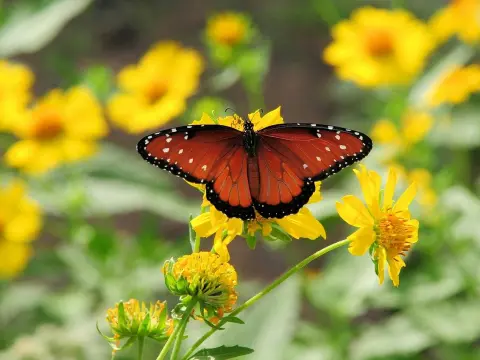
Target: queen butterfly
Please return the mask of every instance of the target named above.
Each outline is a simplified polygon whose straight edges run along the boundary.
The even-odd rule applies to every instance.
[[[357,131],[329,125],[303,123],[274,125],[255,131],[252,123],[249,119],[243,120],[243,132],[231,127],[219,125],[191,125],[163,130],[146,136],[139,141],[136,149],[144,159],[155,166],[194,183],[206,185],[206,197],[215,208],[232,218],[247,220],[255,219],[257,211],[263,218],[278,218],[297,213],[308,201],[315,190],[314,182],[322,180],[363,158],[369,153],[372,147],[372,141],[368,136]]]

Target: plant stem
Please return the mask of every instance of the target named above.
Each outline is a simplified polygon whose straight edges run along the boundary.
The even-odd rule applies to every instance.
[[[171,355],[170,359],[172,360],[176,360],[179,354],[181,348],[181,344],[183,340],[183,336],[189,320],[193,309],[197,302],[196,298],[192,298],[189,305],[188,304],[187,308],[179,325],[179,329],[178,334],[176,338],[174,348]]]
[[[196,299],[192,299],[188,305],[182,318],[179,324],[175,328],[156,359],[157,360],[163,360],[168,353],[174,341],[178,337],[180,330],[182,337],[184,332],[186,324],[190,316],[192,310],[196,303]]]
[[[261,291],[249,299],[243,304],[230,313],[229,316],[235,316],[247,308],[266,295],[281,284],[290,277],[302,269],[314,260],[331,251],[347,244],[351,241],[345,239],[328,246],[316,252],[298,263],[283,274]],[[218,329],[212,328],[199,339],[191,348],[183,358],[184,360],[191,356],[194,351]],[[221,327],[225,322],[221,320],[217,327]]]
[[[196,252],[195,253],[200,251],[200,247],[201,241],[199,240],[201,240],[200,236],[196,235],[195,236],[194,251],[192,252]]]
[[[143,354],[144,342],[145,338],[143,336],[139,336],[138,339],[138,355],[137,359],[140,360],[144,359],[143,358]]]

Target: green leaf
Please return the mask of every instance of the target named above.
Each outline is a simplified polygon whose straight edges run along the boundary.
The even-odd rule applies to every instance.
[[[242,347],[237,345],[238,346],[231,346],[229,347],[225,346],[221,346],[216,348],[208,349],[203,349],[199,351],[192,356],[188,359],[195,360],[224,360],[231,359],[250,354],[254,352],[254,350],[246,347]]]
[[[480,122],[478,118],[478,108],[471,107],[455,110],[451,116],[451,120],[442,122],[438,121],[431,131],[428,138],[429,142],[435,145],[447,146],[451,148],[468,149],[480,146]]]
[[[96,324],[96,328],[98,333],[106,340],[111,343],[113,343],[117,341],[118,340],[113,337],[109,337],[104,334],[103,333],[99,328],[99,325],[97,320]]]
[[[106,100],[110,94],[113,88],[114,81],[114,77],[113,73],[111,69],[105,66],[100,65],[96,65],[88,68],[84,74],[83,81],[93,92],[100,100]]]
[[[349,359],[356,360],[364,360],[375,358],[389,359],[396,355],[408,355],[417,353],[433,345],[434,343],[434,338],[424,331],[421,322],[417,322],[403,315],[398,315],[390,318],[386,321],[380,324],[374,325],[360,331],[358,336],[351,345],[351,349]]]
[[[193,218],[193,217],[190,213],[188,225],[189,233],[189,240],[193,253],[195,250],[196,238],[196,234],[191,224],[191,222]]]
[[[234,323],[241,324],[245,324],[245,322],[239,318],[234,316],[228,316],[223,318],[223,321]]]
[[[438,340],[447,343],[473,342],[480,337],[480,321],[473,319],[480,319],[480,308],[478,299],[473,299],[469,300],[461,300],[430,304],[421,307],[415,306],[410,309],[407,314],[416,324],[420,324],[422,329],[426,331]]]
[[[285,242],[290,242],[293,240],[292,239],[289,234],[288,234],[279,226],[275,224],[272,224],[272,230],[268,237],[266,238],[269,240]]]
[[[253,235],[248,233],[248,230],[246,233],[246,240],[248,247],[252,250],[254,250],[256,247],[256,236],[254,233]]]
[[[33,7],[21,7],[10,17],[5,25],[0,30],[0,57],[9,57],[23,53],[32,53],[37,51],[42,48],[52,40],[63,28],[71,19],[83,12],[93,0],[58,0],[52,2],[43,8],[38,10]]]

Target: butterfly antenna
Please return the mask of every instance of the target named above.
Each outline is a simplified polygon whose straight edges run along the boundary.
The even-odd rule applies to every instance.
[[[229,110],[232,111],[233,116],[235,113],[236,115],[236,111],[233,109],[229,107],[227,107],[224,112],[227,113]]]

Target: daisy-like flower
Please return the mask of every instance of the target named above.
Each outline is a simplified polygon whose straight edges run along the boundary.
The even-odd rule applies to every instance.
[[[207,318],[215,317],[220,318],[226,313],[231,312],[237,300],[237,295],[235,288],[237,285],[237,274],[234,267],[218,255],[210,252],[198,252],[183,256],[176,260],[173,259],[166,261],[163,270],[166,286],[173,295],[181,296],[183,301],[190,301],[191,298],[195,297],[203,311],[199,312]]]
[[[27,197],[24,183],[20,181],[14,181],[5,187],[0,189],[0,278],[9,278],[14,276],[23,271],[33,253],[30,243],[37,237],[42,225],[42,221],[40,209],[37,203]]]
[[[120,341],[126,338],[133,341],[139,337],[148,337],[158,341],[164,341],[172,334],[174,327],[173,321],[168,315],[168,310],[165,302],[158,301],[147,306],[144,302],[140,302],[135,299],[130,299],[129,301],[116,303],[115,307],[107,310],[106,319],[114,335],[110,338],[103,335],[111,344],[117,350]]]
[[[247,41],[250,35],[250,21],[245,15],[235,12],[224,12],[211,16],[208,20],[206,30],[206,34],[207,38],[211,43],[231,47]]]
[[[470,65],[464,67],[456,66],[446,71],[434,87],[429,94],[429,105],[436,106],[446,103],[451,104],[459,104],[467,101],[471,94],[480,91],[480,65]]]
[[[228,261],[229,255],[227,246],[236,236],[245,235],[254,236],[257,231],[261,231],[263,236],[268,236],[272,233],[273,227],[278,226],[282,231],[295,238],[305,238],[314,240],[320,237],[326,238],[326,233],[324,228],[320,222],[315,218],[308,208],[304,207],[296,214],[289,215],[281,219],[270,218],[266,219],[257,214],[256,220],[246,221],[246,232],[243,220],[235,218],[229,218],[209,203],[204,193],[204,198],[202,205],[202,209],[207,210],[192,220],[191,224],[196,233],[201,237],[206,237],[215,234],[214,243],[214,250]],[[284,123],[283,119],[280,113],[280,107],[279,107],[262,116],[259,111],[257,111],[248,115],[254,126],[254,130],[256,131],[269,126]],[[236,117],[232,116],[228,116],[224,118],[218,118],[215,122],[208,114],[203,114],[201,119],[192,123],[195,124],[213,124],[217,123],[221,125],[233,127],[239,130],[243,131],[243,122]],[[321,200],[320,188],[320,181],[316,185],[316,190],[310,199],[309,203],[317,202]],[[204,192],[204,185],[194,186]]]
[[[449,5],[435,13],[430,20],[430,24],[433,31],[440,41],[446,41],[451,35],[456,35],[465,42],[470,43],[477,42],[480,38],[480,23],[478,14],[480,13],[480,0],[450,0]]]
[[[354,171],[360,183],[365,200],[366,207],[357,196],[349,195],[342,198],[342,202],[337,202],[337,210],[341,218],[349,224],[359,229],[347,238],[351,241],[349,250],[352,255],[361,256],[369,250],[377,272],[380,285],[384,280],[385,263],[388,263],[388,273],[394,285],[399,286],[399,276],[401,269],[405,264],[401,256],[405,254],[418,239],[419,222],[412,218],[408,208],[416,193],[416,185],[412,184],[407,189],[395,202],[393,199],[397,178],[396,170],[390,169],[385,187],[383,191],[383,198],[381,202],[381,176],[374,171],[369,171],[362,165],[360,169]]]
[[[20,140],[12,145],[5,154],[5,160],[8,165],[20,169],[26,173],[35,174],[43,173],[65,163],[77,161],[90,156],[97,151],[97,140],[107,135],[108,131],[107,125],[102,113],[101,106],[90,91],[83,87],[75,87],[65,92],[57,89],[51,91],[37,102],[32,109],[25,112],[12,127],[12,131]]]
[[[397,127],[393,121],[386,119],[379,120],[374,126],[371,132],[372,138],[377,144],[392,145],[400,150],[406,150],[411,146],[423,140],[430,130],[433,124],[433,117],[427,112],[410,109],[405,112],[401,118],[400,123],[401,121],[400,127]]]
[[[407,11],[398,9],[394,10],[378,9],[370,7],[363,7],[354,12],[351,19],[339,22],[332,30],[333,42],[325,49],[324,58],[327,63],[334,66],[339,77],[345,80],[350,80],[361,86],[370,87],[381,85],[390,85],[409,84],[412,80],[424,67],[427,59],[434,47],[434,42],[427,26]]]
[[[157,128],[184,112],[187,98],[194,94],[198,87],[200,76],[204,68],[203,59],[197,51],[185,48],[173,41],[164,41],[156,44],[145,54],[137,64],[125,67],[118,75],[117,80],[119,92],[110,99],[108,105],[108,112],[113,122],[119,127],[127,132],[135,134]]]
[[[0,83],[0,131],[9,130],[19,117],[31,98],[31,87],[33,83],[34,76],[30,69],[24,65],[11,63],[4,60],[0,60],[0,77],[2,80]]]

